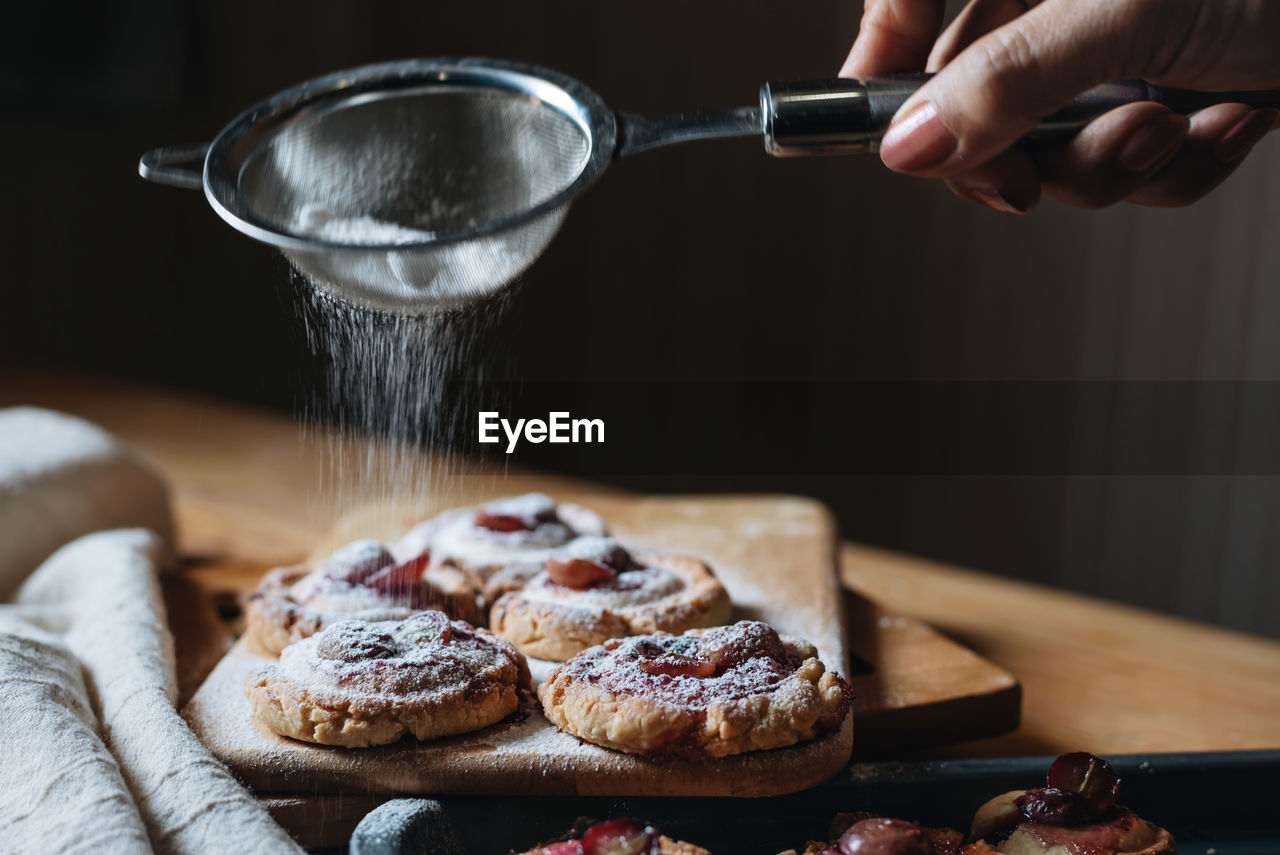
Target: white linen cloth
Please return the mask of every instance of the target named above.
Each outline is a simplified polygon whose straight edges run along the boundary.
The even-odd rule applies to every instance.
[[[98,427],[82,419],[35,407],[0,408],[0,602],[9,598],[25,577],[61,546],[82,535],[108,529],[141,526],[172,542],[172,522],[167,488],[162,478],[129,448]]]
[[[230,853],[248,855],[302,851],[257,802],[190,732],[173,705],[176,692],[172,640],[167,628],[157,572],[168,563],[166,542],[157,534],[140,529],[116,529],[83,536],[58,550],[22,584],[12,605],[0,606],[0,853]],[[76,526],[92,526],[95,512],[110,522],[130,513],[148,515],[149,491],[133,492],[141,481],[127,476],[117,505],[139,500],[134,508],[110,507],[109,491],[96,484],[97,497],[76,511]],[[23,471],[21,485],[42,498],[73,494],[75,477],[48,454],[44,457],[58,488],[52,493],[30,466]],[[5,517],[20,489],[0,501],[0,532],[18,531]],[[0,448],[12,436],[0,412]],[[91,467],[84,477],[92,483],[102,476]],[[116,456],[107,467],[123,475]],[[49,528],[36,533],[48,542]]]

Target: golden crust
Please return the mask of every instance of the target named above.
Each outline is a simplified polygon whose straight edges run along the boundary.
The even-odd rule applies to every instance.
[[[407,734],[425,740],[477,730],[500,721],[518,710],[522,694],[532,688],[527,662],[508,642],[486,631],[455,622],[455,631],[463,629],[472,636],[470,661],[464,671],[436,686],[404,688],[399,682],[426,680],[427,669],[413,669],[408,677],[369,668],[369,675],[335,685],[314,667],[315,649],[329,637],[320,632],[286,651],[286,660],[301,659],[287,668],[272,663],[249,672],[244,687],[255,719],[266,728],[283,736],[319,744],[355,748],[391,744]],[[329,628],[328,633],[358,625],[357,630],[398,627],[408,623],[349,621]],[[353,667],[386,661],[385,657],[360,660],[358,652],[348,654],[345,663]]]
[[[277,656],[287,647],[318,632],[334,622],[347,619],[353,615],[336,615],[313,608],[295,599],[292,593],[293,586],[311,573],[315,568],[298,565],[274,569],[266,574],[255,591],[248,597],[245,609],[246,633],[251,649],[263,655]],[[448,579],[439,578],[439,570],[428,570],[429,577],[423,581],[433,587],[433,599],[438,600],[438,608],[453,618],[475,624],[480,623],[482,616],[474,587],[459,575]],[[398,606],[388,606],[366,616],[370,619],[381,620],[402,619],[421,610]]]
[[[684,587],[679,591],[649,603],[627,606],[584,607],[575,603],[571,591],[562,600],[548,601],[529,596],[528,587],[508,592],[499,597],[490,612],[489,627],[511,641],[526,655],[553,661],[564,661],[589,648],[613,638],[650,634],[661,631],[679,633],[692,628],[719,625],[729,620],[731,605],[727,592],[706,563],[693,557],[656,554],[637,554],[636,559],[641,565],[661,567],[677,577]],[[583,595],[595,596],[593,589]]]
[[[662,699],[612,690],[598,682],[580,678],[570,666],[574,660],[555,668],[538,690],[545,716],[557,727],[588,742],[623,752],[648,755],[673,754],[697,759],[724,756],[788,746],[813,739],[838,728],[851,711],[847,685],[836,673],[827,670],[807,642],[783,637],[784,643],[806,655],[782,681],[762,692],[726,701],[712,701],[699,710]],[[701,635],[704,631],[694,630],[684,635]]]

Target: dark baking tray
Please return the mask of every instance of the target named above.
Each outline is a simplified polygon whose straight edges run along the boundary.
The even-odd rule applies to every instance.
[[[390,824],[372,815],[355,830],[351,855],[451,855],[458,851],[481,855],[520,851],[567,831],[579,817],[633,816],[652,822],[668,834],[709,848],[716,855],[768,855],[824,837],[832,815],[842,811],[867,811],[966,830],[975,809],[997,793],[1039,785],[1052,757],[998,759],[854,763],[833,780],[801,793],[762,799],[702,798],[500,797],[447,797],[400,805],[402,820]],[[1280,750],[1262,751],[1131,755],[1107,757],[1123,777],[1122,801],[1142,816],[1169,829],[1178,841],[1180,855],[1280,855]],[[459,850],[444,843],[452,834],[461,845]]]

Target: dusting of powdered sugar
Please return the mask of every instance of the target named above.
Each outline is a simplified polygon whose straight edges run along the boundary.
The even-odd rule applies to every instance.
[[[372,622],[353,620],[339,622],[286,648],[281,654],[278,666],[283,673],[303,686],[322,686],[362,695],[428,699],[496,680],[503,669],[518,668],[517,659],[505,647],[461,621],[451,621],[441,612],[429,610],[399,621]]]
[[[575,589],[556,584],[545,569],[533,577],[520,593],[521,599],[533,602],[555,603],[582,609],[597,611],[622,609],[654,604],[685,592],[687,585],[683,579],[665,568],[657,565],[648,565],[637,569],[624,571],[587,589]]]
[[[539,564],[545,562],[553,550],[585,535],[603,535],[606,526],[600,516],[585,508],[568,504],[558,505],[549,497],[537,492],[488,502],[479,508],[492,513],[534,518],[540,513],[546,517],[548,501],[554,518],[538,520],[532,529],[507,532],[495,531],[475,525],[477,508],[462,508],[443,512],[411,528],[393,547],[394,553],[403,559],[430,550],[433,562],[455,561],[472,565]]]
[[[293,226],[295,233],[336,243],[373,246],[391,244],[399,245],[415,243],[434,239],[435,233],[377,219],[371,216],[343,217],[315,204],[305,204],[298,210]]]
[[[590,648],[562,665],[561,671],[579,681],[601,686],[613,693],[656,700],[695,710],[704,710],[714,703],[724,703],[771,693],[796,670],[802,658],[783,646],[776,632],[765,624],[753,621],[741,621],[734,625],[678,636],[663,634],[629,637]],[[713,676],[678,675],[647,672],[640,667],[641,660],[654,660],[667,655],[705,659],[709,647],[728,658]]]
[[[405,604],[394,597],[369,586],[355,584],[329,575],[323,568],[311,572],[295,583],[289,590],[289,598],[313,611],[327,615],[374,620],[402,617],[406,610]]]

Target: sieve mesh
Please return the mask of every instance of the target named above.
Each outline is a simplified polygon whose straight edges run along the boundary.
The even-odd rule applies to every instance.
[[[239,191],[251,216],[279,232],[306,240],[306,245],[284,249],[299,271],[339,297],[370,307],[399,311],[412,304],[446,305],[468,301],[505,287],[528,267],[553,237],[566,212],[565,204],[499,229],[504,219],[521,216],[568,188],[581,175],[591,155],[591,140],[585,128],[561,111],[528,95],[496,88],[440,86],[358,95],[298,116],[265,138],[246,156],[239,177]]]

